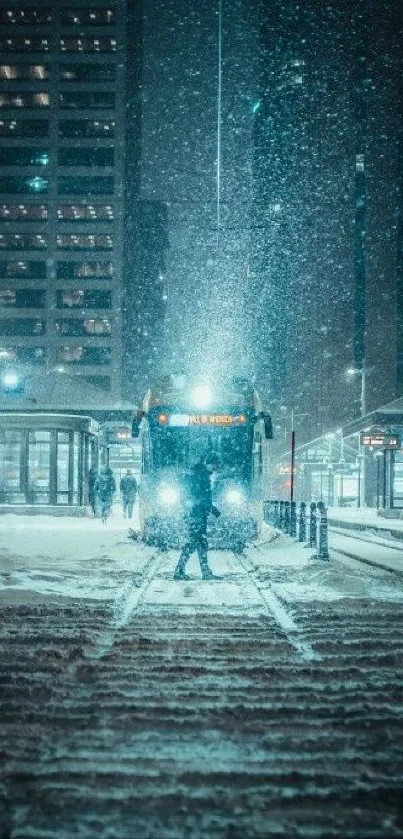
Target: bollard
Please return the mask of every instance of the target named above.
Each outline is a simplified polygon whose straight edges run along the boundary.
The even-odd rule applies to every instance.
[[[297,522],[296,505],[296,501],[291,501],[290,506],[290,528],[289,532],[291,537],[295,538],[297,535]]]
[[[279,528],[280,517],[279,502],[280,501],[276,500],[274,502],[274,527]]]
[[[304,542],[306,538],[306,503],[302,501],[299,508],[298,527],[298,542]]]
[[[317,506],[315,502],[311,502],[310,505],[309,530],[309,545],[312,549],[316,547],[316,510]]]
[[[290,534],[290,521],[291,517],[290,506],[290,502],[286,500],[284,510],[284,532],[288,534]]]
[[[279,526],[280,530],[284,530],[284,526],[285,508],[285,502],[281,500],[280,499],[279,506]]]
[[[277,503],[273,500],[272,499],[269,503],[269,520],[270,523],[274,528],[276,520],[275,513],[275,503]]]
[[[317,549],[316,557],[325,560],[329,559],[328,544],[328,528],[327,511],[323,502],[318,502],[317,507],[316,545]]]

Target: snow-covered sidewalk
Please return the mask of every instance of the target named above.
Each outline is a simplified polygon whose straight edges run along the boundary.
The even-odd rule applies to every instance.
[[[209,560],[214,573],[221,578],[209,583],[201,580],[197,557],[192,555],[187,570],[191,579],[188,583],[173,582],[173,571],[180,551],[173,549],[162,555],[151,547],[130,539],[128,534],[129,522],[117,511],[105,526],[97,519],[67,519],[48,516],[27,517],[10,515],[0,517],[0,601],[11,603],[61,598],[107,602],[113,610],[137,595],[138,588],[144,589],[143,606],[148,609],[232,611],[241,609],[251,613],[261,609],[263,601],[258,589],[269,589],[285,603],[320,600],[325,601],[358,596],[393,599],[403,596],[403,590],[398,577],[394,579],[383,570],[360,565],[332,552],[329,562],[313,558],[313,550],[264,525],[260,541],[248,547],[245,557],[238,557],[231,551],[209,550]],[[334,534],[331,538],[331,549],[343,548],[345,541],[354,542],[354,552],[358,547],[376,564],[377,556],[384,564],[387,548]],[[403,566],[399,552],[388,549],[393,561]],[[150,564],[154,565],[154,555],[158,562],[158,573],[150,575]]]
[[[388,518],[378,514],[376,509],[372,508],[360,508],[328,507],[328,518],[330,523],[332,522],[356,529],[364,529],[380,531],[382,535],[390,535],[389,538],[403,539],[403,519],[395,518]]]

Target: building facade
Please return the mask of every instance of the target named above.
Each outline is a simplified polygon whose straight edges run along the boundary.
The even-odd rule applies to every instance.
[[[0,5],[0,351],[38,372],[60,367],[119,396],[121,391],[123,239],[125,137],[125,69],[126,31],[125,2],[98,0],[55,2],[20,0]]]

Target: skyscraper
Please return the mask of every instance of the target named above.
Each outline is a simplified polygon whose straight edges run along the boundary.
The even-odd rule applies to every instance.
[[[129,194],[125,187],[127,131],[131,137],[130,155],[139,155],[138,120],[128,123],[126,73],[129,66],[131,115],[136,114],[139,62],[137,53],[139,40],[128,43],[127,31],[129,20],[127,4],[121,0],[60,0],[56,2],[20,0],[1,4],[0,15],[0,350],[35,370],[61,368],[102,387],[118,397],[121,391],[122,349],[128,335],[141,328],[142,314],[128,304],[124,266],[124,220],[137,189],[136,170],[139,161],[131,159]],[[131,296],[143,280],[139,273],[131,282]],[[122,318],[122,298],[135,321]],[[128,243],[128,252],[136,249],[136,226]]]

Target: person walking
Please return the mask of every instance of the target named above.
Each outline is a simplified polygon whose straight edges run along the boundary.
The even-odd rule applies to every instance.
[[[218,460],[211,456],[209,462],[209,469],[202,459],[192,468],[191,473],[185,482],[185,503],[187,510],[185,518],[187,529],[187,539],[181,551],[178,563],[174,572],[174,580],[190,580],[185,571],[186,565],[192,553],[197,551],[203,580],[210,580],[216,578],[208,564],[208,552],[207,529],[208,515],[213,514],[216,518],[222,514],[212,503],[211,478],[211,470],[217,469],[219,464]]]
[[[90,467],[88,475],[88,499],[94,518],[96,515],[96,496],[95,485],[98,478],[98,470],[94,465]]]
[[[112,470],[108,465],[101,468],[98,478],[95,482],[95,489],[97,500],[99,501],[101,518],[104,525],[111,512],[113,497],[116,491],[116,484]]]
[[[137,481],[133,474],[131,469],[127,469],[126,475],[122,476],[120,483],[120,488],[123,514],[125,518],[132,519],[134,505],[137,492]]]

